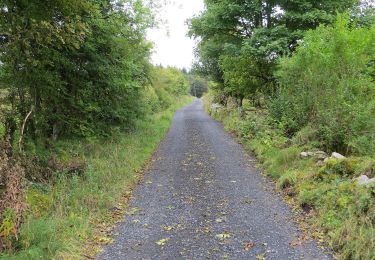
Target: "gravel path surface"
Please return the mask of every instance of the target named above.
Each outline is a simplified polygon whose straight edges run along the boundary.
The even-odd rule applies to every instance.
[[[202,100],[197,100],[176,113],[169,132],[156,153],[152,165],[146,172],[144,181],[136,188],[130,203],[130,209],[124,221],[115,230],[115,242],[105,248],[104,252],[99,255],[97,259],[324,259],[328,258],[314,241],[307,241],[297,247],[291,245],[301,234],[293,220],[293,215],[290,209],[274,191],[274,184],[270,183],[254,166],[255,162],[231,136],[225,132],[221,124],[213,120],[204,112]]]

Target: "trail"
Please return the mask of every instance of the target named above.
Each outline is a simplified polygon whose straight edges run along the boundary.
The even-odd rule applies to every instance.
[[[105,248],[104,252],[99,255],[97,259],[324,259],[328,258],[314,241],[308,241],[296,246],[294,242],[302,235],[295,223],[290,209],[274,190],[273,186],[254,166],[255,162],[231,136],[225,132],[221,124],[213,120],[204,112],[202,100],[197,100],[176,113],[169,132],[156,153],[152,164],[145,174],[145,179],[136,189],[130,203],[130,209],[124,221],[115,230],[115,242]]]

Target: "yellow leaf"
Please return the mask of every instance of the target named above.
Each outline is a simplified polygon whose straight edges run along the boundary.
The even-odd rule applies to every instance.
[[[224,234],[218,234],[215,236],[221,240],[224,240],[230,238],[231,236],[231,235],[227,233],[222,233]]]
[[[166,239],[162,239],[156,242],[156,244],[160,245],[158,246],[163,246],[171,239],[169,238],[164,238]]]

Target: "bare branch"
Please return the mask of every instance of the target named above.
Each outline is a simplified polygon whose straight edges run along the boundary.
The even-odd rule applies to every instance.
[[[25,118],[23,122],[23,124],[21,130],[19,142],[19,147],[20,153],[22,152],[23,148],[23,144],[22,144],[24,133],[25,128],[27,121],[33,112],[34,108],[33,106],[32,106],[30,111]]]

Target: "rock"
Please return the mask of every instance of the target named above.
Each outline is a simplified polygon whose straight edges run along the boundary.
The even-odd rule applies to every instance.
[[[356,178],[357,181],[359,185],[362,185],[368,181],[369,179],[367,175],[361,175],[360,177]]]
[[[211,110],[216,113],[217,112],[223,107],[219,104],[215,103],[211,105]]]
[[[303,158],[313,157],[317,160],[321,160],[322,161],[327,158],[330,157],[323,151],[319,151],[315,152],[302,152],[300,153],[300,157]]]
[[[314,157],[318,160],[322,161],[329,157],[328,154],[323,151],[318,151],[314,153]]]
[[[300,155],[301,158],[305,158],[314,156],[314,153],[312,152],[301,152]]]
[[[346,157],[336,152],[333,152],[331,156],[332,158],[341,159],[345,159]]]
[[[356,178],[357,182],[359,186],[364,186],[375,183],[375,178],[369,179],[368,176],[364,175],[359,176],[361,177]]]

